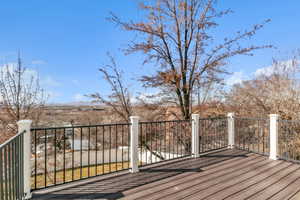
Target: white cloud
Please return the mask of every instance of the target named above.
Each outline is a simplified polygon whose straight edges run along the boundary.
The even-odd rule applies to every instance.
[[[88,100],[86,99],[88,98],[83,95],[78,93],[74,95],[73,98],[75,101],[83,101]]]
[[[47,63],[46,61],[42,60],[33,60],[31,63],[31,64],[36,65],[43,65]]]
[[[50,76],[48,76],[40,78],[40,83],[42,87],[57,87],[61,85],[61,84]],[[27,68],[26,69],[23,75],[23,79],[26,83],[27,81],[29,82],[32,78],[35,79],[39,77],[39,75],[37,71],[33,69]],[[0,68],[0,72],[4,72],[4,74],[7,70],[11,72],[12,72],[16,69],[17,65],[16,63],[9,63],[1,67]]]
[[[225,81],[226,85],[231,86],[235,84],[241,83],[243,81],[247,78],[245,74],[244,73],[240,71],[241,72],[235,72]]]
[[[299,65],[299,61],[297,60],[292,59],[290,60],[283,61],[277,62],[277,63],[270,66],[265,67],[257,69],[254,73],[255,76],[257,77],[262,75],[269,76],[273,74],[273,73],[277,71],[278,72],[284,72],[286,70],[291,70],[295,69],[295,67]]]
[[[32,69],[27,68],[24,72],[23,76],[23,80],[26,82],[28,82],[33,78],[39,77],[38,76],[38,75],[37,71],[36,71]],[[17,63],[8,63],[0,67],[0,73],[6,73],[8,71],[12,73],[16,68],[17,67]]]
[[[45,88],[53,87],[57,87],[61,86],[61,83],[55,80],[55,79],[48,75],[49,76],[42,77],[41,78],[36,70],[28,68],[26,68],[23,75],[23,79],[25,82],[29,82],[32,78],[35,79],[39,77],[40,77],[40,81],[41,86]],[[8,69],[8,71],[12,72],[16,69],[17,65],[17,63],[8,63],[1,67],[0,68],[0,73],[5,73]]]

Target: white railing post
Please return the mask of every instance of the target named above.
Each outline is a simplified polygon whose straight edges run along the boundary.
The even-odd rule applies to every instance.
[[[278,123],[279,115],[275,114],[270,114],[270,153],[269,158],[273,160],[277,160],[277,154],[278,136]]]
[[[138,143],[139,125],[139,117],[137,116],[131,116],[130,119],[131,124],[130,129],[130,151],[131,159],[130,161],[131,173],[135,173],[139,171],[138,166]]]
[[[197,157],[199,157],[199,142],[200,144],[199,139],[199,114],[192,114],[192,156],[196,158]]]
[[[229,113],[227,114],[228,122],[228,148],[233,149],[235,144],[235,137],[234,122],[234,113]]]
[[[22,120],[17,122],[18,128],[18,133],[20,133],[24,132],[24,142],[23,146],[24,160],[23,167],[24,165],[24,187],[25,199],[29,199],[32,197],[31,190],[31,125],[32,121],[30,120]]]

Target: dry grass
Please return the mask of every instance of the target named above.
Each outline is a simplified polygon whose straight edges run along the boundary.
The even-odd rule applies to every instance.
[[[109,173],[118,171],[129,168],[129,162],[123,162],[123,164],[121,163],[117,163],[107,164],[95,166],[85,167],[81,168],[77,168],[72,171],[72,169],[68,169],[64,171],[57,171],[56,174],[56,184],[58,184],[68,182],[75,180],[80,180],[80,179]],[[35,186],[35,178],[36,177],[32,176],[32,188],[43,188],[46,186],[49,186],[54,185],[55,181],[54,180],[54,174],[55,173],[52,172],[48,173],[45,180],[45,174],[37,175],[36,180],[36,187]]]

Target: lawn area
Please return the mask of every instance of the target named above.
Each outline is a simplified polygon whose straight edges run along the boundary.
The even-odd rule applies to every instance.
[[[54,179],[54,174],[53,172],[49,172],[46,177],[46,181],[45,178],[45,174],[37,175],[36,180],[36,188],[35,185],[35,178],[36,177],[32,176],[32,187],[33,189],[44,188],[45,186],[49,186],[66,182],[70,182],[75,180],[79,180],[83,178],[92,177],[98,175],[106,174],[112,172],[114,172],[129,168],[129,162],[123,162],[123,166],[122,163],[114,163],[101,165],[85,167],[81,168],[77,168],[73,170],[72,169],[68,169],[59,171],[56,172],[56,183]]]

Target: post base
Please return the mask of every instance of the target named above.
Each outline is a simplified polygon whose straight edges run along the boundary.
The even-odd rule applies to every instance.
[[[199,158],[201,156],[198,154],[194,154],[193,153],[192,158]]]
[[[130,169],[128,170],[132,173],[138,173],[139,171],[139,169]]]
[[[269,156],[269,159],[272,160],[277,160],[279,159],[275,156]]]
[[[25,198],[27,200],[32,198],[32,193],[30,192],[28,193],[26,193]]]

